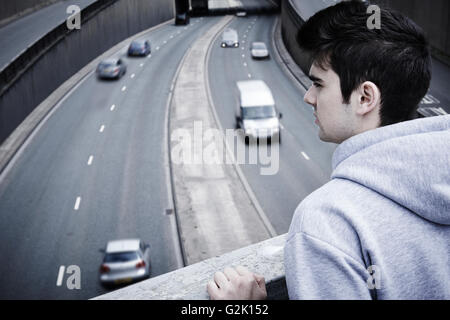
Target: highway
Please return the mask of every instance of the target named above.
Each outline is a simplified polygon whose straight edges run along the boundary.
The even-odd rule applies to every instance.
[[[279,171],[273,175],[261,175],[261,166],[267,168],[258,161],[258,165],[248,164],[240,165],[251,187],[262,207],[278,234],[287,233],[294,210],[303,198],[328,181],[331,173],[331,158],[336,146],[332,144],[323,143],[318,138],[318,130],[314,122],[313,109],[303,101],[304,90],[295,85],[276,62],[272,45],[272,31],[276,16],[261,15],[234,19],[228,26],[237,30],[240,41],[240,48],[220,48],[221,36],[212,47],[209,63],[209,80],[214,104],[224,130],[235,128],[235,114],[236,102],[235,91],[236,81],[253,79],[264,80],[271,89],[279,112],[283,113],[282,124],[282,142],[279,149]],[[271,60],[253,60],[250,55],[249,45],[255,41],[264,41],[268,47],[271,54]],[[249,148],[258,148],[256,144],[250,144]],[[244,140],[238,140],[242,144]]]
[[[3,257],[0,266],[0,299],[88,299],[106,292],[98,282],[98,271],[102,257],[100,251],[109,240],[133,237],[138,237],[151,245],[152,277],[181,267],[176,253],[178,244],[173,233],[173,216],[165,215],[169,205],[167,192],[165,126],[168,93],[176,70],[184,54],[192,42],[220,18],[194,18],[188,27],[166,24],[143,36],[151,41],[153,53],[147,58],[124,58],[128,66],[127,74],[118,81],[99,81],[93,72],[76,86],[35,134],[8,170],[0,177],[0,224],[2,228],[0,235],[0,251]],[[67,290],[65,277],[62,286],[56,286],[59,267],[77,265],[81,270],[81,290]],[[122,48],[117,56],[124,56],[127,48]]]

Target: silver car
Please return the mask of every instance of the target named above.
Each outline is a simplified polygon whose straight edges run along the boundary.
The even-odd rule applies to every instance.
[[[253,42],[250,47],[252,58],[257,59],[264,59],[269,58],[269,52],[264,42]]]
[[[122,59],[118,58],[111,58],[100,62],[96,70],[97,76],[102,79],[118,79],[126,73],[126,66]]]
[[[100,267],[100,283],[105,286],[110,286],[127,284],[149,278],[151,273],[150,264],[150,250],[148,245],[138,239],[126,239],[122,240],[117,240],[108,242],[106,247],[105,254],[102,265]]]

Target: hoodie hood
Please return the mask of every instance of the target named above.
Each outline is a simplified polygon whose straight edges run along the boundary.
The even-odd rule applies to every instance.
[[[362,185],[388,198],[425,219],[434,223],[445,225],[450,225],[450,115],[409,121],[372,130],[353,137],[342,143],[336,150],[333,156],[333,171],[332,178],[346,179]]]

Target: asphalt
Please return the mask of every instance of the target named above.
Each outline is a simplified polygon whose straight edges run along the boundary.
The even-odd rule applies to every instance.
[[[66,98],[34,136],[11,167],[0,179],[0,223],[2,230],[0,237],[0,250],[3,262],[0,266],[0,298],[41,299],[85,299],[94,297],[106,292],[97,281],[102,255],[99,251],[110,240],[137,236],[151,245],[152,277],[169,272],[179,267],[172,215],[165,214],[170,202],[167,192],[165,129],[167,99],[174,75],[183,56],[191,43],[212,26],[219,18],[194,18],[187,28],[167,24],[142,37],[151,40],[153,52],[150,58],[124,58],[129,67],[126,75],[118,81],[98,81],[93,73],[79,84]],[[78,265],[81,270],[81,290],[69,290],[66,285],[67,274],[61,286],[55,286],[60,265]],[[81,197],[79,208],[75,210],[77,197]],[[87,165],[91,154],[94,160]],[[118,55],[126,53],[124,47]]]

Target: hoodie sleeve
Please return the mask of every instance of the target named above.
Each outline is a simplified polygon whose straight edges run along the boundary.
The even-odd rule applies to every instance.
[[[368,299],[372,299],[367,282],[369,279],[369,274],[361,263],[342,251],[330,244],[322,240],[302,232],[298,232],[289,235],[285,248],[285,264],[286,280],[289,296],[291,300],[298,299],[315,300],[324,299],[335,300],[346,299],[351,300]]]

